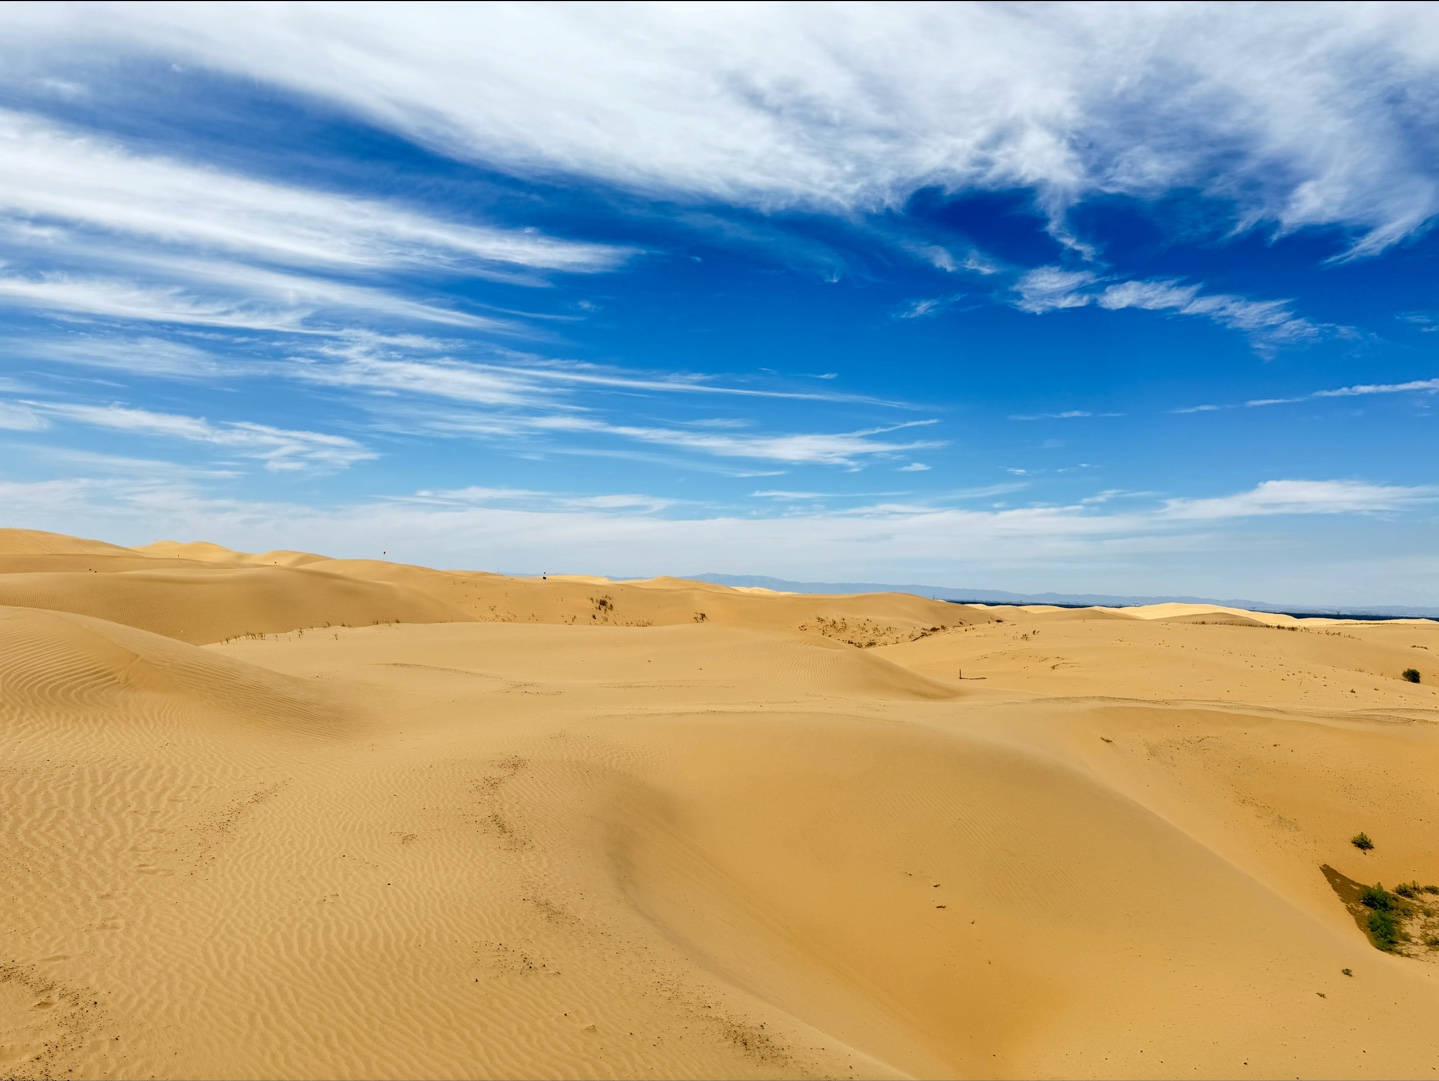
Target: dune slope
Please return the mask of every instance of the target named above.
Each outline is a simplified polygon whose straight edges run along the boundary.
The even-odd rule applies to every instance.
[[[1430,685],[1398,678],[1439,650],[1434,624],[1303,621],[1292,632],[1227,614],[953,608],[946,626],[919,597],[797,598],[676,582],[490,582],[517,602],[503,622],[457,603],[481,577],[386,565],[321,569],[334,562],[171,546],[110,552],[43,537],[29,553],[12,536],[9,557],[156,559],[154,570],[13,571],[14,590],[48,574],[44,607],[0,606],[0,877],[6,897],[0,952],[0,1076],[230,1077],[867,1076],[1422,1076],[1439,1065],[1439,954],[1416,933],[1396,954],[1377,950],[1326,880],[1323,866],[1362,883],[1439,882],[1439,719]],[[213,607],[270,611],[293,591],[313,607],[314,580],[422,598],[453,617],[287,630],[198,646],[138,626],[164,610],[199,621]],[[911,629],[861,649],[819,619]],[[1361,828],[1376,841],[1368,854],[1348,843]]]

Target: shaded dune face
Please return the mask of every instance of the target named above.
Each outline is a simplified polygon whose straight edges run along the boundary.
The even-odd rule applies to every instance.
[[[1398,678],[1439,648],[1434,625],[1303,622],[1294,632],[1222,611],[1080,612],[953,607],[947,620],[922,598],[768,596],[685,582],[525,581],[284,553],[248,556],[212,546],[158,545],[142,549],[0,530],[0,587],[36,603],[0,607],[0,1076],[441,1077],[578,1076],[1412,1076],[1439,1062],[1439,956],[1414,939],[1395,955],[1374,949],[1329,882],[1439,882],[1439,754],[1433,686]],[[271,630],[201,647],[182,639],[264,615]],[[343,607],[353,627],[309,622]],[[1377,842],[1368,854],[1347,843],[1362,828]]]

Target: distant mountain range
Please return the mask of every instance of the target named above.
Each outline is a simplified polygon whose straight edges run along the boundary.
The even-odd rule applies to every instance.
[[[1419,618],[1439,619],[1439,608],[1396,606],[1336,607],[1288,607],[1267,602],[1243,599],[1221,599],[1186,596],[1136,596],[1046,593],[1033,594],[909,584],[802,582],[769,577],[704,573],[684,576],[691,579],[729,586],[761,587],[785,592],[838,594],[884,592],[901,592],[952,602],[1010,605],[1040,604],[1067,607],[1124,607],[1171,602],[1208,604],[1301,616],[1319,616],[1370,619]]]

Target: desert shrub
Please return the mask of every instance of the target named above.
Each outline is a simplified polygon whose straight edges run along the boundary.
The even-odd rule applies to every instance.
[[[1384,889],[1380,883],[1373,886],[1366,886],[1361,895],[1360,900],[1363,905],[1378,912],[1386,912],[1394,909],[1394,899],[1392,894]]]
[[[1421,677],[1419,671],[1413,668],[1408,668],[1403,671],[1402,678],[1407,681],[1416,684],[1421,682]]]
[[[1422,891],[1422,887],[1415,880],[1407,883],[1401,883],[1394,888],[1393,892],[1398,895],[1405,898],[1413,898]]]
[[[1395,914],[1387,909],[1376,909],[1368,918],[1368,929],[1376,944],[1381,950],[1395,951],[1401,939],[1401,932]]]
[[[1360,832],[1351,839],[1351,844],[1362,851],[1368,851],[1374,848],[1374,844],[1365,832]]]

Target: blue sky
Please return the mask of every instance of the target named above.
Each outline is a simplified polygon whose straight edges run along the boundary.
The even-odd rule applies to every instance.
[[[1439,604],[1435,415],[1439,318],[1439,15],[1428,5],[907,5],[409,6],[10,6],[0,13],[0,521],[136,543],[172,537],[489,569],[638,575],[719,572],[1010,589],[1243,596],[1282,603]]]

